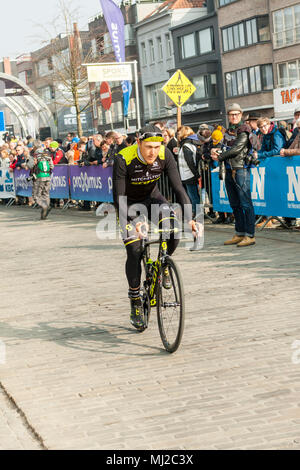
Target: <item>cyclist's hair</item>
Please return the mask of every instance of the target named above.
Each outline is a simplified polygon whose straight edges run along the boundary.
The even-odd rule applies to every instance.
[[[142,135],[148,133],[157,133],[162,134],[162,130],[158,127],[152,124],[150,124],[146,126],[139,130],[139,135]]]

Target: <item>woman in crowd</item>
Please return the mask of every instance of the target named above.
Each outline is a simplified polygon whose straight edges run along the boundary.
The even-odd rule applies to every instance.
[[[9,152],[8,154],[7,150],[1,150],[0,155],[0,167],[3,168],[9,168],[10,164]]]
[[[198,186],[198,181],[200,177],[198,169],[197,148],[200,143],[197,136],[191,128],[187,126],[181,126],[178,131],[177,136],[180,147],[178,155],[178,166],[181,179],[185,187],[192,204],[193,217],[196,217],[197,204],[200,204],[200,200]]]
[[[102,151],[102,164],[103,168],[106,168],[108,165],[108,159],[107,161],[109,151],[110,149],[110,145],[109,143],[105,138],[101,143],[100,147]]]

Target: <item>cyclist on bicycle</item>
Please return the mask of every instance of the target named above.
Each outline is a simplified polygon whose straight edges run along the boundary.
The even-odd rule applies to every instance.
[[[131,311],[130,320],[133,326],[139,329],[143,327],[143,308],[140,294],[142,239],[143,238],[141,218],[137,217],[136,211],[142,215],[147,215],[148,219],[154,218],[159,220],[159,227],[166,219],[172,229],[178,224],[174,211],[165,198],[160,192],[157,185],[162,173],[166,173],[177,199],[192,230],[196,233],[196,222],[192,220],[192,210],[190,201],[182,184],[174,158],[170,151],[164,147],[162,132],[158,127],[150,125],[140,130],[136,144],[123,149],[115,158],[113,172],[113,190],[114,204],[118,213],[119,223],[124,243],[127,251],[126,274],[129,286],[128,296],[131,302]],[[172,255],[179,243],[179,239],[175,239],[175,234],[171,234],[168,243],[167,255]],[[163,284],[165,288],[170,288],[170,281],[167,268],[163,272]]]

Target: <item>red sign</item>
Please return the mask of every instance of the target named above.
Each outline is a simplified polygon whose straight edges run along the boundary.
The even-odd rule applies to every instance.
[[[110,87],[108,83],[109,82],[102,82],[100,88],[100,97],[102,105],[105,110],[109,110],[111,106],[112,102],[112,95]]]

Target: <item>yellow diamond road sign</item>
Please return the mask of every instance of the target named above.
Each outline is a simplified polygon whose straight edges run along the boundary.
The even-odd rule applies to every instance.
[[[164,86],[162,89],[169,97],[174,102],[177,107],[181,107],[196,90],[196,88],[190,80],[185,76],[181,70],[177,70],[174,74]]]

